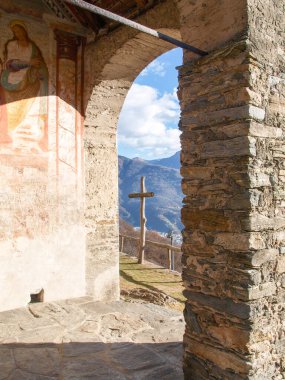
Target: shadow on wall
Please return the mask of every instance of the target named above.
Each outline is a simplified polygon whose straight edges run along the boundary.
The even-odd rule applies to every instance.
[[[80,342],[57,344],[48,343],[38,344],[4,344],[0,346],[0,379],[19,380],[23,379],[35,380],[78,379],[82,380],[87,379],[122,379],[153,379],[176,380],[183,379],[182,362],[182,342],[147,344],[136,344],[127,342],[106,344],[101,342]]]

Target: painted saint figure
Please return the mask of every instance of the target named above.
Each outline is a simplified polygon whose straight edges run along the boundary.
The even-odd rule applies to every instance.
[[[13,34],[13,38],[7,41],[4,48],[4,60],[2,64],[2,69],[0,83],[0,144],[12,144],[12,148],[18,151],[29,153],[39,153],[47,150],[47,106],[48,84],[48,70],[40,50],[34,42],[29,37],[25,24],[22,21],[16,20],[10,23],[10,27]]]

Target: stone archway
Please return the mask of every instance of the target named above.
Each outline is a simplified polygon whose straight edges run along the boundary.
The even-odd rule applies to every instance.
[[[183,248],[183,276],[187,301],[185,312],[186,321],[184,366],[186,379],[202,380],[211,379],[259,380],[280,379],[284,374],[285,223],[284,106],[285,102],[284,67],[285,58],[284,39],[284,2],[275,0],[158,0],[156,4],[136,20],[156,29],[179,33],[183,41],[210,53],[201,59],[185,51],[183,65],[179,71],[179,96],[181,104],[182,184],[185,197],[181,220],[185,226]],[[68,17],[57,1],[6,2],[1,1],[1,47],[13,41],[13,25],[20,27],[25,47],[29,46],[24,63],[16,59],[12,66],[7,54],[1,56],[1,71],[25,70],[40,64],[43,71],[33,70],[25,99],[26,110],[24,127],[19,120],[21,138],[31,137],[32,118],[36,117],[37,132],[44,132],[40,146],[33,135],[31,147],[25,142],[15,150],[7,129],[14,126],[6,120],[10,113],[9,100],[1,89],[1,185],[4,191],[1,195],[1,310],[27,305],[31,296],[44,289],[46,301],[85,295],[85,237],[82,184],[86,176],[87,292],[102,300],[118,298],[118,225],[116,123],[125,96],[134,78],[146,64],[170,47],[124,27],[113,29],[95,42],[90,42],[90,31]],[[35,116],[30,99],[35,107],[39,96],[31,97],[29,89],[41,80],[45,80],[45,93],[50,107],[43,106]],[[85,111],[85,133],[86,175],[82,174],[82,120]],[[51,149],[46,153],[47,121]],[[86,64],[85,82],[82,74],[84,57]],[[49,71],[49,92],[46,87],[48,67]],[[22,79],[20,88],[29,82]]]
[[[118,118],[127,93],[136,77],[150,62],[163,53],[173,48],[171,44],[153,38],[126,28],[120,28],[109,35],[103,37],[96,43],[87,47],[86,56],[87,77],[86,81],[89,85],[87,93],[90,99],[85,99],[87,103],[85,126],[86,172],[86,215],[87,227],[93,230],[87,238],[87,260],[86,264],[87,278],[87,292],[97,299],[115,299],[119,298],[118,241],[118,172],[116,143]],[[179,37],[178,12],[172,1],[167,1],[153,9],[139,21],[175,37]],[[97,180],[98,173],[103,182]]]
[[[280,155],[272,153],[270,146],[279,146],[281,139],[280,95],[284,94],[280,73],[282,52],[279,29],[270,15],[277,14],[281,21],[282,9],[276,4],[267,4],[264,12],[258,1],[193,1],[176,0],[179,19],[174,28],[179,31],[183,40],[210,52],[209,56],[199,59],[188,52],[184,53],[184,64],[180,69],[180,83],[179,94],[182,112],[180,127],[182,131],[182,183],[185,201],[182,211],[182,221],[185,226],[183,248],[183,276],[187,299],[185,314],[186,324],[184,366],[186,379],[272,379],[282,373],[282,353],[275,348],[282,345],[281,314],[271,306],[275,301],[282,310],[282,290],[278,285],[285,267],[281,256],[284,224],[282,205],[273,195],[283,187],[278,181],[278,171],[282,166]],[[117,194],[114,186],[117,182],[115,134],[115,126],[123,100],[135,76],[157,53],[141,62],[145,52],[137,51],[133,44],[136,33],[121,27],[88,48],[87,62],[93,71],[88,94],[86,119],[87,179],[87,223],[95,231],[88,241],[89,293],[117,298],[118,294],[116,283],[118,242],[117,237]],[[156,8],[146,15],[146,24],[157,28],[173,26],[165,24],[167,20]],[[92,183],[95,173],[104,175],[104,181],[94,189]],[[176,11],[172,1],[160,3],[160,11],[169,7]],[[271,318],[278,327],[269,332],[265,327]],[[131,51],[138,53],[137,59],[125,61]],[[261,47],[264,33],[267,37],[267,52]],[[110,286],[109,280],[112,275],[114,280]],[[95,69],[90,65],[96,60]],[[98,287],[99,279],[104,288]],[[261,23],[266,18],[271,21]],[[150,46],[155,42],[149,39]],[[272,98],[274,92],[278,98]]]
[[[92,44],[87,45],[85,61],[86,65],[85,90],[85,105],[86,110],[85,121],[86,169],[86,225],[90,229],[87,240],[87,283],[88,293],[100,298],[118,297],[118,261],[117,257],[118,247],[116,242],[118,233],[117,208],[117,191],[114,185],[117,181],[116,127],[119,114],[126,95],[133,81],[146,65],[158,56],[174,46],[125,27],[120,27]],[[183,40],[206,49],[214,47],[231,38],[242,30],[244,18],[233,26],[232,22],[236,20],[243,9],[242,5],[234,4],[230,6],[223,2],[217,7],[212,0],[206,7],[202,4],[185,6],[183,2],[169,0],[161,3],[141,17],[138,21],[153,28],[177,37],[183,36]],[[185,52],[185,60],[192,60],[198,56]],[[206,16],[208,11],[213,13],[211,23]],[[93,181],[98,174],[105,181]],[[181,94],[181,103],[183,108],[183,100],[185,96],[182,89]],[[108,165],[104,162],[108,156]],[[113,277],[113,285],[109,280]],[[221,30],[216,29],[219,24]]]

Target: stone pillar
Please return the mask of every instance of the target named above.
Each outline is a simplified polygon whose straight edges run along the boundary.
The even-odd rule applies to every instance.
[[[119,96],[112,91],[111,82],[109,81],[110,87],[106,89],[103,85],[97,84],[88,106],[87,116],[85,120],[85,161],[86,185],[85,225],[87,230],[86,253],[86,274],[87,294],[98,300],[104,301],[118,300],[120,296],[119,285],[119,236],[118,203],[118,159],[116,143],[116,124],[121,102]]]
[[[187,379],[209,379],[210,374],[216,379],[230,378],[235,374],[240,373],[239,379],[246,378],[248,371],[247,348],[251,327],[248,300],[248,285],[259,280],[258,270],[252,269],[252,254],[255,249],[264,248],[263,241],[257,236],[248,232],[244,227],[243,221],[248,220],[250,209],[250,200],[248,170],[249,159],[256,154],[254,139],[248,136],[250,127],[250,112],[259,112],[254,108],[250,109],[248,103],[248,56],[245,42],[240,42],[218,51],[195,63],[183,66],[180,71],[180,96],[182,100],[182,116],[181,123],[183,191],[185,195],[185,204],[182,210],[182,221],[185,226],[183,248],[183,277],[187,302],[185,310],[185,317],[187,325],[184,341],[185,345],[185,372]]]
[[[252,306],[252,333],[249,347],[252,355],[252,360],[254,379],[281,379],[285,377],[285,334],[284,323],[285,309],[284,305],[285,289],[285,191],[285,166],[284,162],[285,154],[284,144],[285,116],[285,14],[284,1],[258,0],[248,0],[250,55],[249,63],[250,93],[250,103],[258,107],[259,118],[251,123],[251,135],[255,137],[256,156],[250,160],[248,171],[251,191],[253,195],[251,203],[251,214],[248,222],[247,229],[261,238],[266,246],[255,253],[260,256],[259,281],[261,285],[255,295],[256,301]]]
[[[187,301],[185,310],[186,328],[184,339],[185,350],[184,367],[186,378],[196,380],[216,379],[255,380],[283,379],[284,373],[284,316],[285,258],[284,178],[285,174],[283,136],[285,113],[284,108],[285,90],[284,61],[284,16],[281,5],[270,1],[262,2],[251,0],[248,4],[249,20],[249,33],[245,39],[239,39],[195,62],[180,67],[180,96],[182,112],[181,126],[183,191],[185,195],[182,220],[185,225],[183,247],[183,277]]]

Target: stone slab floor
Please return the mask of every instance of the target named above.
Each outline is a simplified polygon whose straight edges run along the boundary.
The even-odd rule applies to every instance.
[[[96,379],[117,380],[122,379],[145,379],[176,380],[183,379],[182,368],[182,338],[184,330],[183,316],[180,312],[152,304],[130,303],[121,301],[109,303],[94,302],[89,296],[60,302],[31,304],[25,308],[0,313],[0,380],[54,380],[59,379],[73,380]]]

